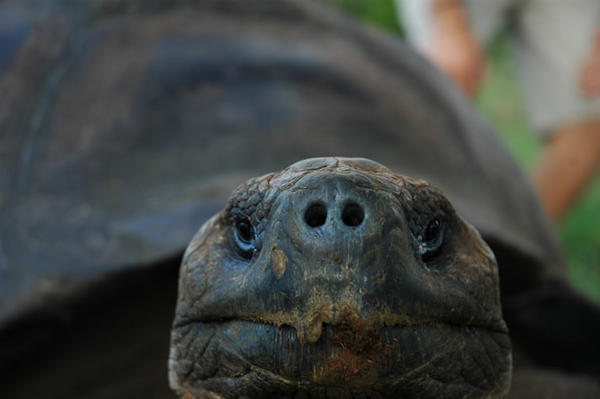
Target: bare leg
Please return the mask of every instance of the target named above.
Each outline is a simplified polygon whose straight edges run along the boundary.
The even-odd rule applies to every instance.
[[[569,207],[573,203],[600,166],[600,117],[591,120],[574,123],[558,128],[548,141],[534,172],[534,183],[540,196],[545,209],[553,220],[558,221],[565,214]]]

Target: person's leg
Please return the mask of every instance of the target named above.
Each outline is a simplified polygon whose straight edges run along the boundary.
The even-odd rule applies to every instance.
[[[545,138],[542,153],[534,172],[533,179],[544,206],[551,218],[557,221],[564,215],[594,174],[600,163],[600,98],[593,91],[587,93],[582,86],[581,74],[595,50],[594,36],[600,27],[600,4],[595,0],[575,0],[571,2],[553,2],[542,0],[532,0],[521,10],[516,35],[517,57],[530,118],[534,126]]]
[[[560,220],[582,191],[600,166],[600,116],[599,118],[568,124],[561,126],[551,135],[546,144],[534,172],[533,180],[546,211],[553,220]]]

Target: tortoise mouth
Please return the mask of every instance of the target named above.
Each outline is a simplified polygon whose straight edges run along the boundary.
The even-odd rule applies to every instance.
[[[300,392],[319,397],[337,397],[343,394],[377,393],[380,397],[420,397],[425,398],[476,397],[505,392],[509,383],[511,363],[510,357],[511,347],[507,331],[489,327],[458,326],[442,322],[433,322],[403,326],[397,325],[361,330],[348,325],[323,324],[323,334],[313,343],[301,342],[295,328],[288,325],[279,326],[258,321],[231,319],[215,321],[191,321],[174,328],[171,361],[180,382],[173,384],[188,391],[215,392],[228,397],[227,392],[233,392],[258,397],[269,392],[296,394]],[[332,396],[329,391],[339,393]]]

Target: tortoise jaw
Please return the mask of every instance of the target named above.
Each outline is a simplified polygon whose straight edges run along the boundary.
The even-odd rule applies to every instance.
[[[442,318],[431,315],[418,316],[405,313],[398,313],[385,309],[377,311],[361,309],[360,305],[354,300],[344,300],[340,303],[328,301],[320,302],[313,297],[309,299],[305,311],[298,308],[269,312],[258,312],[247,314],[231,314],[224,317],[203,316],[178,317],[173,327],[178,328],[189,324],[198,323],[208,324],[235,321],[269,325],[277,327],[287,326],[294,329],[299,344],[315,344],[321,337],[326,326],[354,331],[364,334],[378,333],[383,327],[417,327],[427,325],[444,324],[458,328],[467,328],[485,330],[491,333],[508,334],[508,330],[506,324],[502,318],[493,318],[487,322],[483,322],[489,317],[477,317],[473,316],[471,320]]]
[[[485,392],[502,392],[507,388],[510,375],[510,342],[506,333],[487,328],[461,327],[438,322],[423,324],[383,326],[377,329],[344,322],[336,325],[323,323],[321,337],[314,343],[301,342],[294,327],[286,324],[279,326],[264,322],[238,320],[211,322],[191,322],[174,328],[174,343],[170,357],[171,385],[180,392],[216,392],[227,398],[227,392],[237,392],[256,397],[271,392],[287,393],[302,390],[313,393],[326,388],[348,392],[386,392],[380,397],[420,397],[424,398],[479,397]],[[461,384],[448,386],[441,381],[457,381],[464,380]],[[260,395],[254,394],[259,388],[264,391]],[[314,397],[331,397],[324,394],[319,394]]]

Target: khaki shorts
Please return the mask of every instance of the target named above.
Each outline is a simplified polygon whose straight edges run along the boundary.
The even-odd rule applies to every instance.
[[[547,135],[563,124],[600,116],[600,98],[589,100],[580,95],[578,83],[580,71],[585,60],[592,52],[594,38],[600,27],[600,0],[462,0],[467,8],[473,31],[483,45],[487,45],[499,30],[508,28],[513,44],[519,76],[523,88],[528,115],[533,126],[542,135]],[[408,40],[421,50],[425,47],[432,32],[430,13],[432,0],[396,0],[407,32]]]

